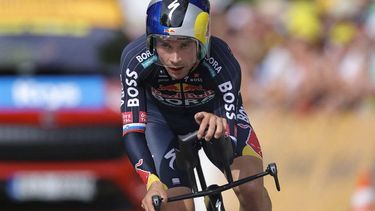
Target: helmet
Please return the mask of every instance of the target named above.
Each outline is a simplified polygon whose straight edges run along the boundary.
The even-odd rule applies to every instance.
[[[201,61],[208,53],[210,36],[209,29],[209,21],[210,5],[209,0],[151,0],[148,7],[147,12],[146,29],[148,49],[154,54],[154,47],[155,37],[159,36],[164,37],[182,37],[194,39],[198,44],[198,57]]]

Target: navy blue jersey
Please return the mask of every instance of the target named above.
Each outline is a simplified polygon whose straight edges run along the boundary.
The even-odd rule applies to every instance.
[[[198,66],[182,79],[176,80],[170,77],[164,67],[155,63],[157,57],[148,50],[146,44],[146,36],[144,35],[127,45],[123,52],[121,59],[121,76],[122,88],[121,109],[123,121],[123,137],[128,154],[140,175],[144,172],[156,174],[154,164],[146,142],[144,134],[148,119],[147,101],[153,101],[176,135],[181,135],[195,130],[199,127],[194,119],[194,114],[200,111],[210,112],[227,119],[228,125],[227,132],[235,143],[241,142],[241,148],[235,152],[238,156],[244,154],[253,154],[261,158],[261,151],[256,136],[251,127],[243,106],[240,93],[241,77],[241,70],[238,62],[225,42],[217,37],[211,37],[210,44],[210,55],[201,61]],[[241,128],[246,132],[238,133]]]

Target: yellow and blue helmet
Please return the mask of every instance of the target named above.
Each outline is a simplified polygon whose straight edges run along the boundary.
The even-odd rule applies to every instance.
[[[146,30],[148,46],[151,52],[154,52],[154,47],[155,37],[178,37],[191,38],[197,41],[199,49],[198,56],[199,59],[203,59],[208,53],[210,36],[209,26],[210,16],[210,5],[209,0],[151,0],[147,9]]]

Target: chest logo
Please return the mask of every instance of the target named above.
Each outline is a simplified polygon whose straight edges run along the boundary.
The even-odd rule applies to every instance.
[[[176,84],[164,85],[160,85],[159,87],[155,87],[151,88],[152,95],[160,102],[166,105],[186,107],[191,107],[201,105],[206,103],[215,97],[215,92],[210,89],[206,89],[201,85],[195,85],[184,83],[174,83]]]

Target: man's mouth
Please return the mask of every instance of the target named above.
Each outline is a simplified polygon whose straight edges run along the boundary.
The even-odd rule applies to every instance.
[[[169,67],[169,69],[175,72],[175,71],[179,71],[183,69],[183,67]]]

